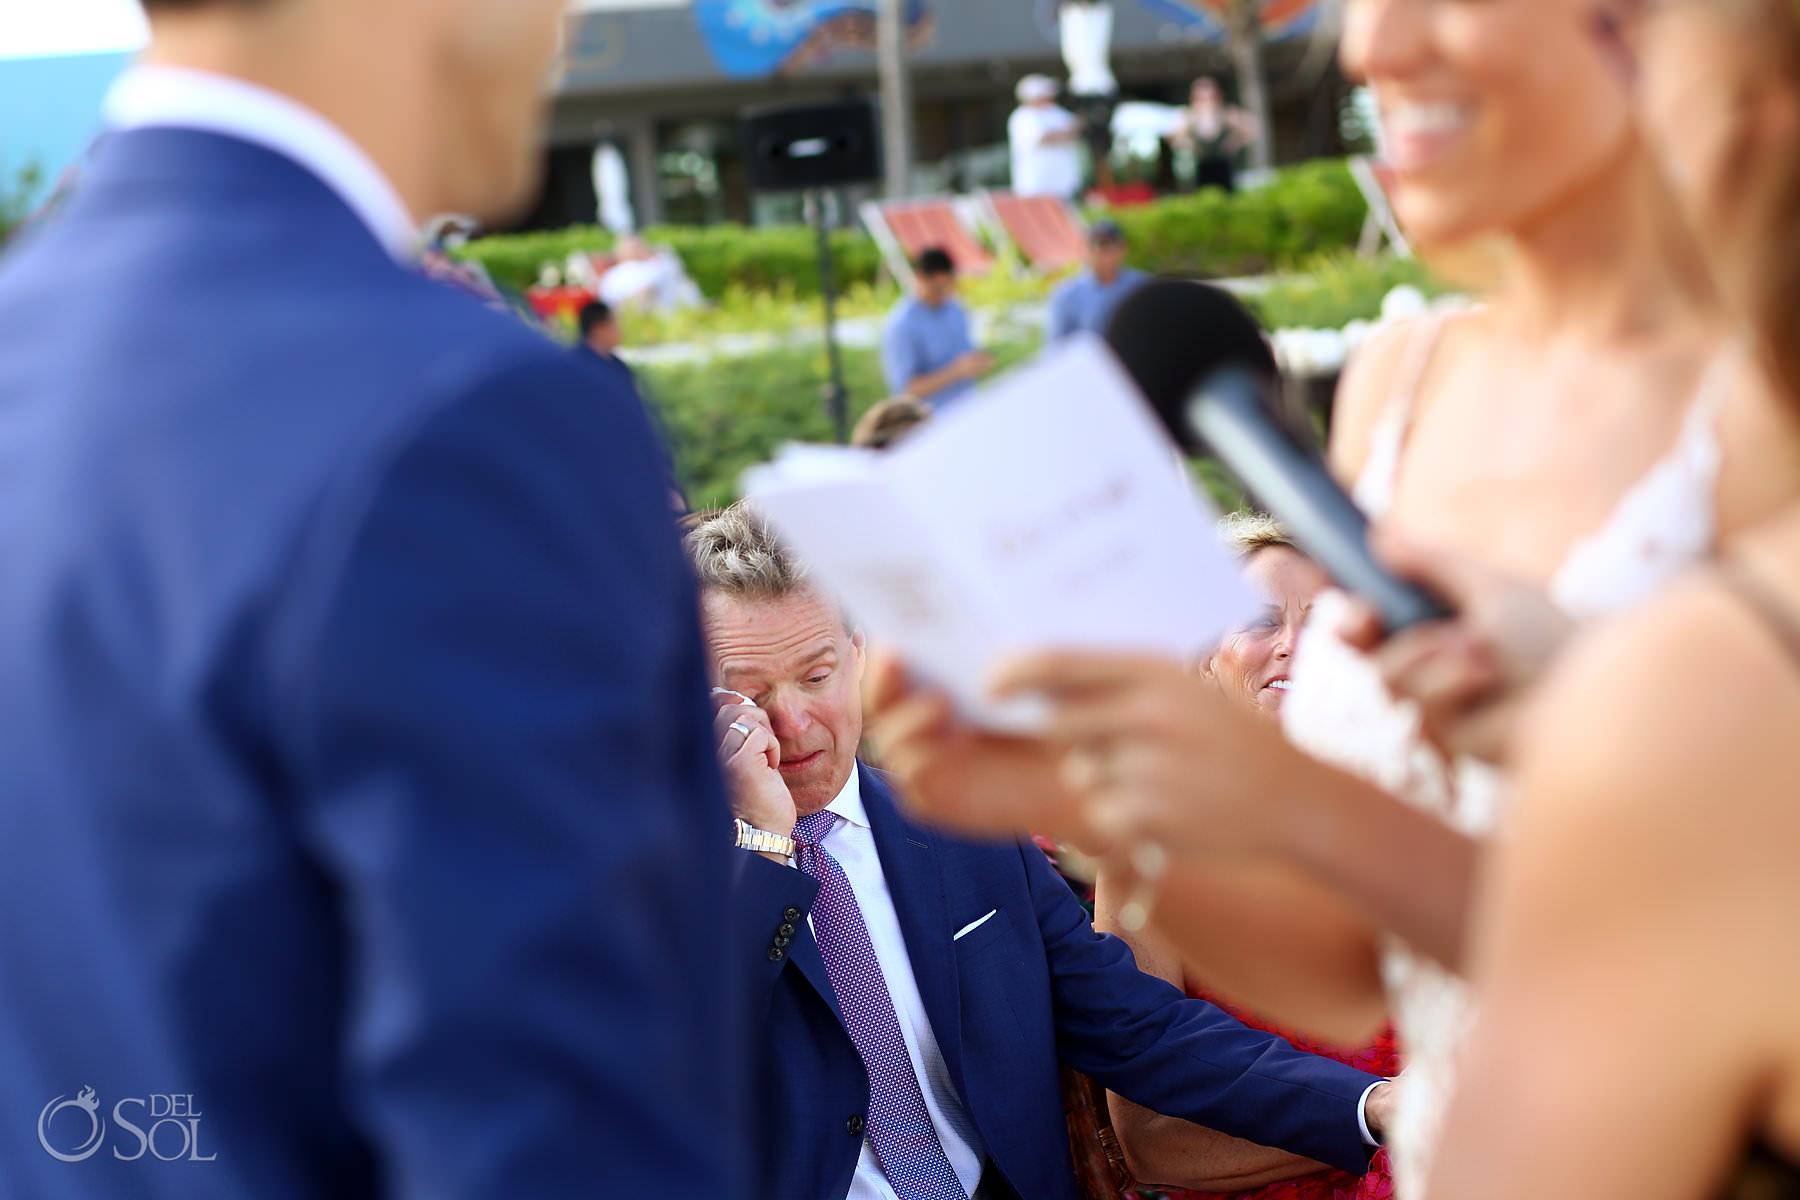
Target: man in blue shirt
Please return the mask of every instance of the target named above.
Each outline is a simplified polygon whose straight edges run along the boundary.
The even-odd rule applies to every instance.
[[[994,364],[993,358],[973,345],[967,313],[955,298],[956,278],[954,263],[944,250],[933,247],[922,252],[915,266],[915,297],[903,300],[890,315],[883,340],[883,362],[890,394],[909,396],[940,408],[967,395]]]
[[[1055,344],[1082,330],[1104,335],[1110,318],[1124,299],[1149,279],[1149,275],[1124,265],[1128,249],[1122,229],[1115,222],[1103,220],[1095,223],[1089,231],[1087,268],[1058,288],[1051,298],[1046,339],[1047,344]]]

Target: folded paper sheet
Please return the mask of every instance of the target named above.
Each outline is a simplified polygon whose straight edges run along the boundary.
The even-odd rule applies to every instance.
[[[992,727],[1027,732],[1039,718],[1035,704],[995,705],[984,690],[994,668],[1008,654],[1048,648],[1147,652],[1185,659],[1197,655],[1253,613],[1259,604],[1215,530],[1216,513],[1195,487],[1132,381],[1100,340],[1082,337],[982,391],[886,454],[837,447],[795,446],[745,476],[746,494],[824,587],[834,593],[875,642],[896,650],[921,677],[945,689],[968,715]]]

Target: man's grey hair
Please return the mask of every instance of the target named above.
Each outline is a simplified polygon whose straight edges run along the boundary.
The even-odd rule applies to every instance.
[[[1289,534],[1272,516],[1254,512],[1245,512],[1228,515],[1219,522],[1218,531],[1222,541],[1241,559],[1246,560],[1263,550],[1279,548],[1297,549]]]
[[[685,545],[703,589],[734,598],[765,601],[786,599],[810,587],[805,568],[780,542],[761,515],[742,500],[730,507],[697,520],[685,539]]]

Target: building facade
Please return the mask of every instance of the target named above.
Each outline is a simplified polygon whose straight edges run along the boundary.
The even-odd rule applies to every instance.
[[[785,221],[798,218],[797,198],[754,196],[745,184],[737,126],[743,112],[763,106],[810,103],[876,92],[875,0],[581,0],[571,29],[569,65],[557,100],[547,193],[528,227],[552,227],[595,220],[594,151],[604,141],[616,145],[628,173],[631,202],[639,224]],[[915,113],[915,189],[928,192],[1006,185],[1005,127],[1018,78],[1033,72],[1063,77],[1055,0],[906,0]],[[1281,161],[1338,152],[1339,116],[1347,90],[1335,68],[1333,42],[1318,0],[1264,0],[1265,54],[1274,110],[1277,156]],[[1112,65],[1124,98],[1181,104],[1194,77],[1211,74],[1233,87],[1220,17],[1229,0],[1115,0]],[[1124,164],[1127,174],[1158,169],[1151,163]]]
[[[566,67],[558,85],[544,198],[521,228],[549,228],[596,221],[595,151],[608,142],[619,152],[613,162],[638,224],[793,221],[799,218],[798,197],[752,195],[744,177],[737,126],[748,109],[876,93],[875,0],[573,0]],[[1017,79],[1031,72],[1063,77],[1057,22],[1058,0],[906,0],[915,116],[915,188],[928,193],[1007,184],[1005,128]],[[0,61],[0,108],[9,118],[0,129],[0,203],[26,207],[43,195],[98,131],[100,100],[129,55],[117,53]],[[1335,68],[1333,45],[1320,0],[1262,0],[1278,159],[1287,160],[1337,152],[1345,87]],[[1213,74],[1232,87],[1220,14],[1233,0],[1111,0],[1114,13],[1112,65],[1124,98],[1180,104],[1193,77]],[[1169,169],[1171,164],[1119,162],[1125,176]],[[27,195],[14,181],[29,166],[38,177]]]

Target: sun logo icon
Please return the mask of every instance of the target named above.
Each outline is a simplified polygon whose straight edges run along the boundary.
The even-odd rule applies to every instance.
[[[105,1124],[99,1113],[99,1101],[95,1089],[84,1086],[74,1098],[59,1096],[46,1105],[38,1120],[38,1138],[45,1151],[58,1160],[69,1163],[84,1161],[98,1151],[105,1135]],[[85,1113],[90,1124],[87,1139],[71,1151],[59,1149],[53,1140],[51,1127],[60,1112],[72,1108]],[[65,1131],[70,1123],[64,1122]]]

